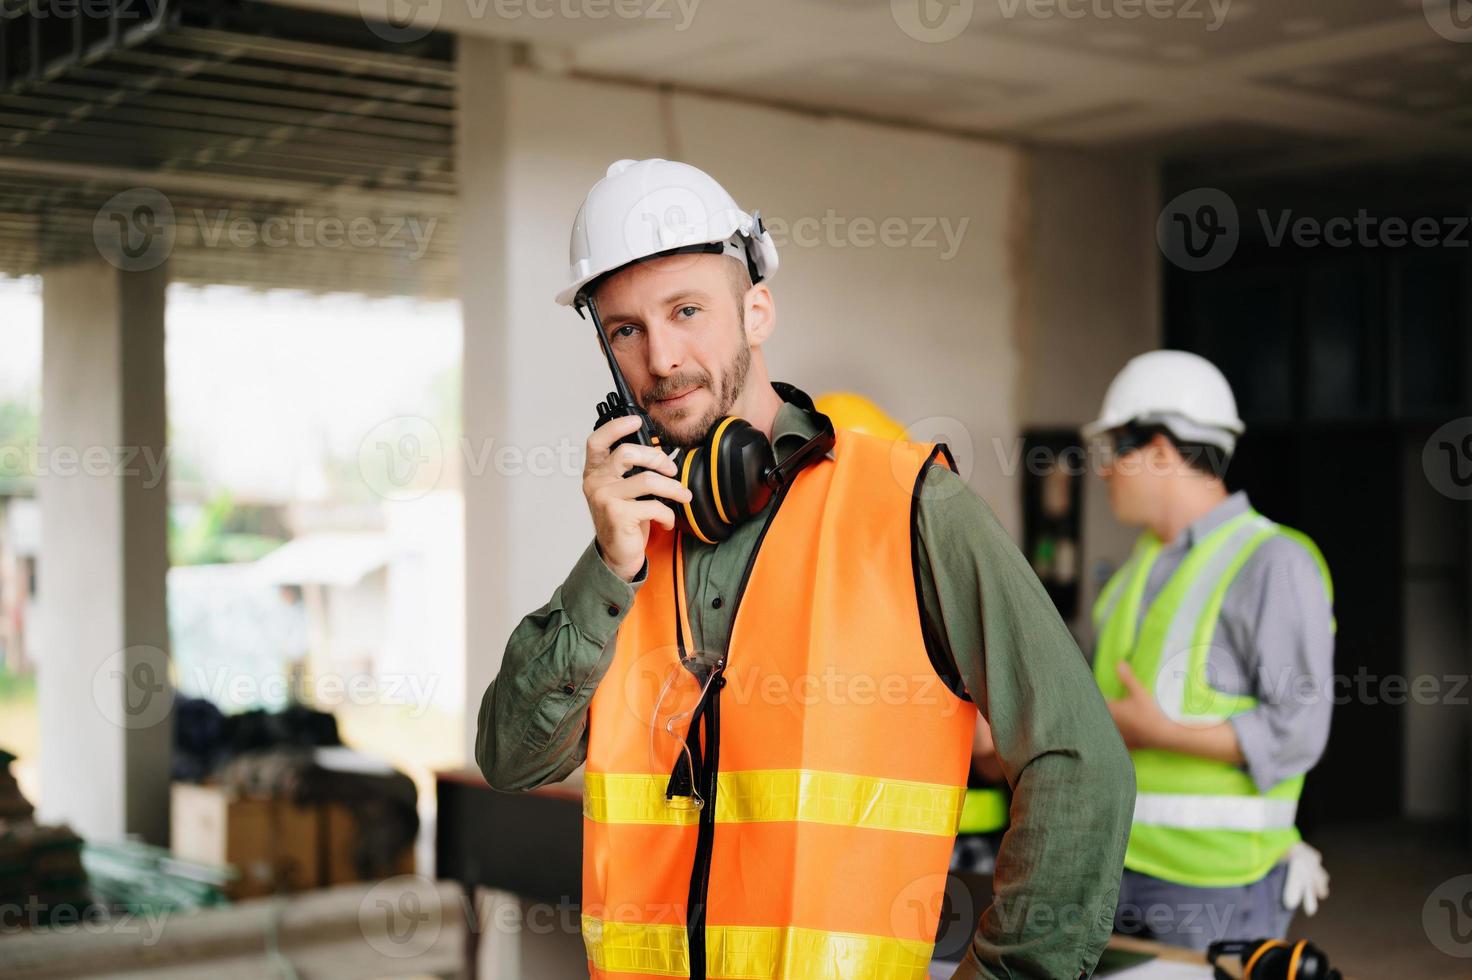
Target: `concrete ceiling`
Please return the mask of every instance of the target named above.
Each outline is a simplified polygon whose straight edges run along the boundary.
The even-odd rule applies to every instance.
[[[1223,183],[1289,173],[1319,187],[1338,174],[1402,194],[1465,178],[1472,160],[1472,0],[1425,0],[1458,4],[1468,23],[1427,13],[1413,0],[932,0],[285,0],[137,0],[154,16],[132,24],[115,15],[72,22],[25,14],[24,0],[0,0],[0,64],[0,272],[29,272],[128,240],[124,264],[161,260],[151,251],[136,259],[134,238],[160,243],[178,280],[451,295],[455,281],[454,33],[517,41],[526,62],[544,71],[679,89],[1020,143],[1129,152],[1161,161],[1167,184],[1208,175]],[[399,231],[407,214],[434,229],[410,250]],[[343,220],[379,233],[340,245]],[[223,214],[252,234],[221,239]],[[301,228],[320,231],[323,241],[297,248]]]
[[[1305,169],[1407,156],[1472,158],[1472,2],[1462,0],[1393,0],[758,0],[289,0],[292,4],[356,13],[375,22],[392,8],[409,27],[526,40],[534,62],[544,68],[704,91],[1031,143],[1151,152],[1167,162],[1194,161],[1218,170]],[[1468,24],[1449,17],[1454,3]]]

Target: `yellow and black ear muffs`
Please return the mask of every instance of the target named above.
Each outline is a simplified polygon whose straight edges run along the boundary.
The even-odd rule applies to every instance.
[[[791,483],[802,469],[826,455],[832,448],[836,437],[830,418],[816,411],[810,398],[798,389],[779,381],[772,384],[782,397],[817,416],[821,425],[819,433],[777,465],[772,445],[763,433],[738,416],[727,416],[716,423],[699,445],[678,451],[674,458],[679,482],[691,491],[692,500],[675,507],[677,527],[712,545],[727,538],[739,524],[761,512],[775,494]]]
[[[1276,939],[1212,942],[1207,949],[1207,961],[1214,966],[1214,977],[1230,980],[1231,975],[1215,964],[1221,956],[1237,955],[1241,963],[1241,980],[1342,980],[1340,972],[1332,967],[1325,953],[1306,940],[1301,940],[1293,943]]]

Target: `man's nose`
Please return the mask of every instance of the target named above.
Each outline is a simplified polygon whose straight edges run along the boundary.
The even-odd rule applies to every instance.
[[[646,353],[648,361],[648,369],[651,375],[657,377],[666,377],[674,373],[682,363],[683,356],[678,339],[659,327],[646,330],[647,344]]]

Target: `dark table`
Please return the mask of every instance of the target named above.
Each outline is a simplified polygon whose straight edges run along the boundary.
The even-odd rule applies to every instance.
[[[477,771],[456,770],[436,773],[437,821],[435,846],[437,877],[455,879],[471,894],[476,886],[492,888],[554,905],[580,903],[581,883],[582,805],[580,790],[559,785],[520,793],[504,793],[491,789]]]

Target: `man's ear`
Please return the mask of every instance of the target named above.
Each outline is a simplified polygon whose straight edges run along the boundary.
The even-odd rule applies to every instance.
[[[757,283],[747,290],[743,298],[744,316],[744,327],[748,345],[753,347],[760,346],[770,337],[775,327],[775,312],[774,299],[768,287],[763,283]]]

